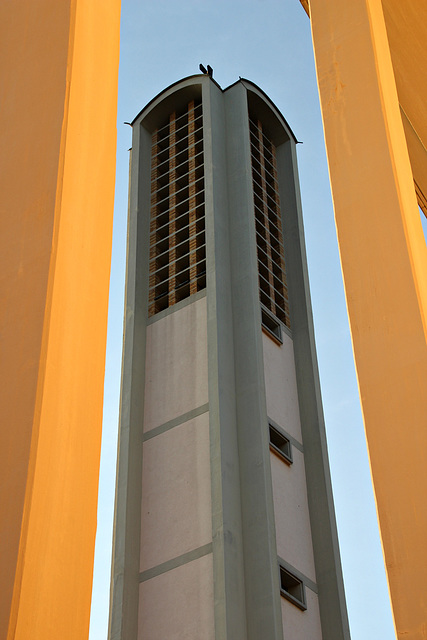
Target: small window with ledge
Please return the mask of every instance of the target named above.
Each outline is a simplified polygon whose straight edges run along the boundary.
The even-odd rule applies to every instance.
[[[304,582],[280,564],[280,583],[281,595],[304,612],[307,608]]]
[[[279,345],[283,344],[282,331],[281,323],[261,305],[261,312],[262,328],[265,333],[270,337]]]
[[[288,464],[293,464],[292,450],[290,441],[284,434],[271,424],[269,422],[269,429],[270,449],[276,454],[280,457]]]

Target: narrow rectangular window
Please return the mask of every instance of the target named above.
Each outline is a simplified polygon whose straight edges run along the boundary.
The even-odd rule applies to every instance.
[[[201,101],[191,100],[181,112],[172,112],[164,124],[152,133],[151,184],[150,247],[149,278],[149,317],[206,287],[204,170],[203,151],[203,121]]]
[[[288,463],[293,463],[291,444],[288,438],[276,428],[269,424],[270,448],[281,457]]]
[[[282,328],[280,322],[273,316],[261,305],[261,310],[262,326],[265,331],[279,344],[283,344],[282,333]]]
[[[281,595],[298,607],[302,610],[306,610],[307,609],[304,583],[293,574],[282,566],[280,566],[280,581]]]

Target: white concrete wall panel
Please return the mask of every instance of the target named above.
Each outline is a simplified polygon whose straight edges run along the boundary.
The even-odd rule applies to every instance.
[[[206,298],[203,298],[174,312],[147,326],[144,421],[144,433],[198,407],[208,402],[207,345]]]
[[[140,593],[138,627],[138,640],[215,640],[212,554],[205,556],[160,575],[140,584]]]
[[[316,583],[314,559],[308,505],[306,486],[303,454],[294,447],[293,452],[293,464],[289,466],[276,455],[271,452],[271,462],[275,519],[277,549],[278,555]]]
[[[294,359],[294,355],[292,339],[283,332],[283,345],[279,346],[269,337],[263,334],[263,344],[267,413],[267,415],[301,443],[302,440]]]
[[[322,640],[322,632],[317,594],[306,587],[306,592],[307,610],[303,611],[284,598],[281,598],[282,601],[281,606],[282,610],[283,632],[284,640]]]
[[[141,525],[141,554],[140,571],[146,570],[211,542],[212,538],[210,458],[209,443],[209,414],[205,413],[146,441],[143,448]]]

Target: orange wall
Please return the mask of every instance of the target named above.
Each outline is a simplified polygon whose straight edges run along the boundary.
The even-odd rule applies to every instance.
[[[426,506],[427,480],[425,457],[427,446],[427,395],[424,388],[427,374],[426,323],[427,301],[427,251],[422,231],[397,95],[381,4],[381,0],[361,0],[345,3],[340,0],[310,0],[310,12],[318,79],[337,229],[355,359],[385,559],[395,621],[398,636],[410,640],[427,638],[427,593],[425,588],[427,511]]]
[[[93,1],[22,0],[1,5],[2,40],[8,51],[0,66],[2,89],[1,153],[2,207],[0,243],[2,371],[1,402],[3,415],[0,448],[0,537],[3,545],[0,560],[0,638],[78,638],[87,636],[89,617],[97,495],[114,185],[119,24],[119,0]]]
[[[426,116],[427,104],[427,67],[425,63],[427,56],[427,3],[423,0],[411,0],[411,2],[401,2],[401,0],[382,0],[384,16],[398,95],[414,179],[417,183],[419,198],[425,214],[427,217],[427,120]]]
[[[0,603],[0,638],[6,637],[16,568],[34,415],[52,239],[57,178],[65,93],[65,71],[67,62],[70,7],[55,0],[35,3],[29,0],[19,3],[0,3],[1,40],[7,55],[1,61],[2,106],[0,128],[1,231],[0,236],[0,257],[1,291],[0,308],[1,364],[0,404],[2,408],[2,428],[0,432],[0,538],[3,544],[0,559],[1,592]]]

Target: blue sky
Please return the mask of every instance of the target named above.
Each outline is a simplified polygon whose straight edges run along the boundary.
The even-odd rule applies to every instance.
[[[216,81],[224,88],[244,76],[260,86],[279,108],[302,144],[298,146],[298,159],[317,348],[342,563],[352,640],[391,640],[395,638],[379,536],[344,297],[315,74],[309,21],[298,0],[183,0],[178,3],[171,0],[122,0],[121,53],[119,84],[116,196],[105,387],[104,419],[97,534],[90,640],[105,640],[107,636],[111,554],[121,360],[126,241],[129,148],[131,144],[131,128],[123,123],[131,121],[144,105],[165,87],[183,77],[197,73],[199,63],[212,65]]]

